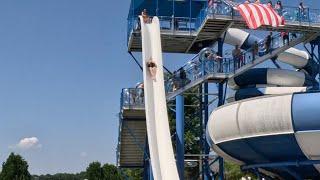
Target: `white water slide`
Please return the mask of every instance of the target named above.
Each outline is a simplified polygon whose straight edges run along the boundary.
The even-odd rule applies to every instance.
[[[167,110],[166,100],[165,96],[164,79],[162,56],[159,19],[157,17],[153,17],[152,22],[147,24],[143,20],[140,16],[141,27],[142,43],[143,73],[144,81],[145,106],[148,141],[153,175],[155,180],[175,180],[179,179],[177,168],[172,146]],[[157,64],[157,71],[155,80],[153,80],[146,64],[146,63],[151,60]]]

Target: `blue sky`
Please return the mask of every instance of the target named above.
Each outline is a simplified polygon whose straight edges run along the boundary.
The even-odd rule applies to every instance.
[[[1,0],[0,5],[0,162],[3,162],[11,151],[19,153],[29,162],[31,173],[40,174],[63,172],[78,172],[85,169],[89,162],[96,160],[103,162],[115,163],[115,154],[118,132],[118,117],[120,92],[123,87],[131,87],[141,79],[141,72],[133,62],[127,52],[126,41],[126,20],[129,7],[129,1],[125,1],[87,0],[30,0],[26,1],[8,0]],[[166,66],[172,69],[184,63],[188,55],[166,55],[164,57]]]

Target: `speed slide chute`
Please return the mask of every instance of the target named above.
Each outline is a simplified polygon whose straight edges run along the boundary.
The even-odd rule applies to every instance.
[[[153,176],[155,180],[176,180],[179,178],[174,155],[172,145],[168,120],[166,100],[165,94],[162,55],[159,19],[154,16],[151,23],[144,23],[143,18],[140,17],[141,26],[142,44],[143,71],[144,83],[145,105],[147,129],[148,140],[151,163]],[[147,67],[147,62],[152,60],[157,65],[157,72],[154,81]]]

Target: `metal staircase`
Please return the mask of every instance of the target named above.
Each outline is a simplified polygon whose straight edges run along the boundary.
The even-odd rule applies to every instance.
[[[197,63],[198,69],[202,69],[198,78],[195,78],[188,83],[181,87],[175,90],[168,91],[167,96],[167,100],[171,100],[178,95],[183,93],[196,86],[204,82],[210,81],[211,82],[219,83],[224,81],[235,76],[237,76],[258,65],[274,57],[290,48],[295,46],[301,43],[307,43],[313,40],[319,36],[320,32],[315,33],[309,33],[301,36],[289,42],[289,44],[273,47],[273,50],[267,53],[262,56],[257,56],[257,58],[253,60],[252,58],[247,58],[245,63],[238,68],[236,68],[232,59],[224,59],[219,72],[219,67],[211,65],[214,68],[210,70],[205,70],[202,68],[208,66],[207,64],[203,65],[203,63],[214,63],[212,62]],[[253,51],[249,50],[245,52],[244,51],[243,56],[246,57],[250,57]],[[280,38],[278,34],[273,37],[273,41]],[[263,47],[264,41],[260,42]],[[169,80],[165,82],[170,83]],[[189,72],[188,68],[186,72]],[[173,80],[172,79],[171,84]]]
[[[143,91],[143,89],[133,88],[131,89],[123,89],[121,95],[121,103],[119,119],[119,135],[117,151],[117,163],[118,167],[124,168],[133,167],[143,167],[144,159],[144,148],[146,141],[146,129],[145,114],[143,98],[141,98]]]

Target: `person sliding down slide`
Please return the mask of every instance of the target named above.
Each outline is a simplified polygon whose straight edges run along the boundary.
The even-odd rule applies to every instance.
[[[149,72],[151,76],[151,79],[155,81],[156,81],[157,66],[156,64],[152,59],[151,57],[150,59],[147,63],[147,65]]]

